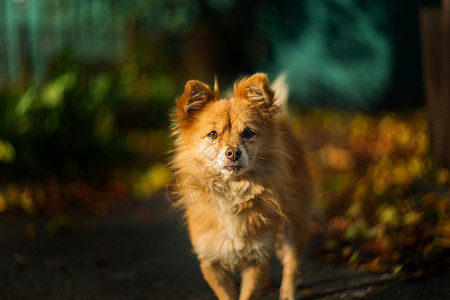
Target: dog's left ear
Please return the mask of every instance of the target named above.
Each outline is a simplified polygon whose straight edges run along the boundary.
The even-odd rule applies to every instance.
[[[196,80],[190,80],[186,84],[184,93],[178,101],[178,105],[181,110],[186,114],[191,114],[198,110],[202,109],[204,105],[215,97],[211,91],[208,85]]]
[[[257,102],[257,103],[261,104],[267,108],[269,108],[273,105],[274,101],[274,93],[270,87],[267,79],[267,75],[262,73],[257,73],[252,76],[244,79],[235,84],[234,88],[235,98],[242,98]]]

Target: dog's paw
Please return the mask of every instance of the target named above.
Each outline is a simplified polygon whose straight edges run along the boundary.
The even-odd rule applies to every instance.
[[[291,294],[287,295],[280,295],[279,300],[295,300],[295,298],[294,294]]]

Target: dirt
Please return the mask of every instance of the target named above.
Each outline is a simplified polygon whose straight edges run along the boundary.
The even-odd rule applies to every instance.
[[[16,213],[5,213],[0,216],[0,299],[208,299],[216,299],[203,279],[186,233],[177,214],[169,213],[167,201],[162,197],[156,197],[147,204],[136,204],[104,217],[72,212],[64,216],[66,221],[55,228],[49,228],[52,216],[32,216]],[[306,254],[302,268],[303,282],[298,285],[298,295],[302,299],[450,299],[450,274],[413,281],[405,281],[394,279],[388,274],[365,272],[348,267],[321,263]],[[279,264],[274,260],[272,264],[262,299],[277,299],[281,272]]]

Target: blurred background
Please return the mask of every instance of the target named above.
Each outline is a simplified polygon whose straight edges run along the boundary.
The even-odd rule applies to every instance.
[[[446,111],[440,94],[431,99],[426,89],[443,80],[431,66],[440,65],[439,46],[449,44],[439,40],[441,22],[443,35],[448,34],[448,17],[441,18],[440,1],[289,0],[168,0],[0,0],[0,214],[14,213],[48,216],[50,225],[45,231],[51,235],[69,223],[68,216],[73,210],[103,216],[135,203],[145,204],[161,200],[171,176],[166,166],[171,146],[169,112],[187,80],[194,78],[211,84],[216,74],[223,91],[238,78],[258,71],[267,72],[272,79],[282,72],[286,72],[291,91],[290,104],[296,131],[303,141],[319,187],[319,206],[328,227],[327,231],[317,223],[313,231],[319,241],[312,251],[320,259],[357,265],[369,270],[386,271],[396,275],[408,272],[417,276],[438,272],[449,265],[450,235],[450,210],[448,161],[431,153],[431,144],[448,148],[448,139],[439,134],[430,139],[431,128],[446,129],[448,118],[434,116],[435,110]],[[25,230],[31,238],[42,229],[29,227]],[[430,127],[430,119],[439,121]]]

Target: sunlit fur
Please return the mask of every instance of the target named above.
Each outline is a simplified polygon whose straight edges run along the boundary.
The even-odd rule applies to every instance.
[[[277,105],[286,99],[277,99],[273,89],[269,85],[265,74],[258,73],[235,83],[233,98],[221,99],[216,83],[213,91],[205,84],[198,81],[189,81],[186,85],[184,94],[178,99],[172,120],[175,145],[171,167],[174,174],[175,204],[184,211],[192,244],[200,262],[200,266],[205,278],[219,299],[237,299],[236,287],[229,272],[242,271],[242,281],[239,299],[256,299],[259,295],[261,285],[264,281],[272,253],[276,252],[283,266],[283,276],[280,292],[280,299],[294,299],[296,279],[302,251],[307,240],[314,190],[299,143],[289,126],[282,108]],[[225,157],[225,151],[230,147],[241,150],[240,158],[234,161]],[[287,95],[285,91],[279,94]]]

